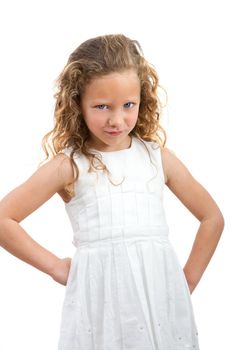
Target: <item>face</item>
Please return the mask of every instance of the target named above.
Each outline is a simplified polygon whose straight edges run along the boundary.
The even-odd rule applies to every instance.
[[[137,122],[140,102],[140,81],[135,70],[127,70],[119,73],[113,73],[93,79],[87,86],[81,100],[81,107],[83,116],[90,133],[89,142],[90,146],[101,151],[111,151],[124,149],[129,147],[130,143],[130,139],[129,134],[135,126]]]

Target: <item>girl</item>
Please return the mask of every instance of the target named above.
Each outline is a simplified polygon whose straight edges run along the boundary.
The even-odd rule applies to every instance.
[[[47,160],[51,151],[52,158],[37,170],[27,181],[4,197],[0,203],[0,243],[6,250],[50,276],[56,281],[67,286],[62,315],[59,345],[59,350],[117,350],[121,349],[154,350],[199,349],[197,331],[190,296],[200,280],[216,248],[224,226],[223,216],[212,197],[193,177],[181,161],[165,147],[165,133],[160,124],[160,103],[157,95],[158,77],[153,67],[145,60],[139,43],[122,35],[107,35],[88,40],[80,45],[70,56],[67,64],[59,77],[56,98],[54,129],[43,137],[43,145]],[[19,223],[55,194],[59,194],[63,200],[74,231],[74,244],[77,248],[72,260],[68,258],[61,259],[41,246],[28,235]],[[162,203],[164,183],[201,223],[187,262],[182,270],[168,237],[168,229]]]

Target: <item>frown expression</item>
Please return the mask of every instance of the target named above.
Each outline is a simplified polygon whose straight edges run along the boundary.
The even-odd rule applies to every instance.
[[[118,73],[116,72],[110,74],[95,78],[87,85],[81,100],[81,105],[83,117],[90,133],[89,142],[90,146],[102,151],[111,151],[124,149],[129,147],[130,139],[129,134],[135,126],[137,122],[140,102],[140,81],[137,74],[134,70],[127,70]]]

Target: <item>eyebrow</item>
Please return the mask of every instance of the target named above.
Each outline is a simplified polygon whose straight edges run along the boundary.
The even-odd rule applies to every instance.
[[[90,99],[92,103],[100,103],[100,101],[103,105],[104,100],[107,104],[108,103],[110,102],[105,98],[104,97],[102,98]],[[139,97],[133,96],[123,99],[128,102],[129,101],[140,100],[140,95]]]

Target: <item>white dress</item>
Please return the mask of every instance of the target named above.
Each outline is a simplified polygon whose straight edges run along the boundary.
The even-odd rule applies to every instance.
[[[182,269],[168,237],[169,233],[163,207],[163,199],[164,177],[159,146],[155,143],[142,141],[133,136],[131,147],[120,151],[100,152],[104,163],[111,173],[111,182],[104,171],[88,172],[88,160],[82,155],[74,156],[80,172],[75,187],[76,195],[65,206],[74,234],[73,244],[76,248],[72,261],[64,300],[58,349],[63,350],[178,350],[199,349],[197,332],[189,289]],[[70,149],[66,148],[63,153],[69,155]]]

